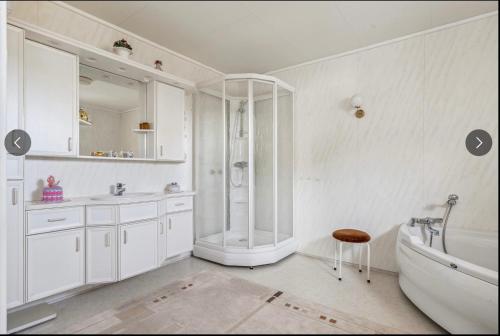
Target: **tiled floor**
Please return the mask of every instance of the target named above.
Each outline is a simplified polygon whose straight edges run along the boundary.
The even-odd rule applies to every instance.
[[[87,320],[73,324],[70,329],[62,331],[68,334],[134,334],[138,333],[167,334],[175,333],[186,334],[208,333],[213,334],[302,334],[306,333],[323,334],[401,334],[403,331],[335,310],[330,308],[241,278],[220,270],[206,270],[178,281],[172,282],[168,285],[149,295],[95,315]]]
[[[416,308],[404,295],[399,288],[396,276],[383,272],[372,272],[372,283],[367,285],[364,271],[361,275],[356,268],[344,267],[342,283],[336,280],[335,274],[330,265],[322,261],[299,255],[294,255],[274,265],[257,267],[252,270],[241,267],[225,267],[196,258],[189,258],[148,273],[115,284],[102,287],[90,292],[57,303],[58,318],[52,321],[25,331],[27,333],[56,333],[68,328],[73,324],[87,319],[99,313],[150,293],[172,282],[205,270],[222,270],[236,276],[304,298],[350,314],[355,314],[375,322],[413,333],[443,333],[444,331]]]

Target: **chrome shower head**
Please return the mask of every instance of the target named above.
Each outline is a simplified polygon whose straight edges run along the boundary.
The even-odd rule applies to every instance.
[[[450,194],[448,197],[448,201],[446,202],[450,205],[454,205],[456,204],[458,199],[459,199],[459,196],[455,194]]]

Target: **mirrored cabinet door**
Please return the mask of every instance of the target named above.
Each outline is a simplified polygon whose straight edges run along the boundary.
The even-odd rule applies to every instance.
[[[153,117],[148,115],[146,104],[146,85],[141,82],[122,76],[80,64],[79,83],[79,157],[101,157],[131,159],[153,159],[152,148],[155,130],[153,128]]]

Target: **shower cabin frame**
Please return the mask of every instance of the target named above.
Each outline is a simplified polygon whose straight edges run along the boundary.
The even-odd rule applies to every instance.
[[[215,83],[222,82],[222,98],[223,142],[223,165],[222,169],[223,181],[222,185],[224,198],[223,203],[222,244],[211,243],[200,240],[199,215],[195,224],[195,241],[193,254],[198,257],[225,265],[238,266],[255,266],[274,263],[295,252],[298,248],[298,244],[295,238],[295,200],[294,193],[295,189],[294,142],[295,123],[294,119],[295,99],[295,89],[288,84],[272,76],[249,73],[231,74],[218,79],[202,83],[197,86],[198,92]],[[228,133],[230,118],[228,114],[228,106],[227,102],[229,98],[226,94],[226,83],[232,81],[247,81],[248,116],[248,245],[245,247],[227,246],[227,236],[226,231],[228,227],[229,215],[229,206],[228,197],[230,190],[228,180],[230,165],[227,156],[229,148]],[[256,83],[272,84],[272,115],[273,125],[272,129],[273,163],[273,243],[256,247],[254,243],[255,219],[255,192],[254,121],[254,85]],[[278,242],[278,95],[278,88],[283,88],[291,94],[291,122],[292,126],[291,135],[292,140],[291,147],[291,169],[292,211],[291,215],[292,223],[291,237]],[[195,188],[199,186],[198,175],[195,170]],[[196,160],[197,152],[195,148],[194,155]],[[195,200],[195,212],[198,210]]]

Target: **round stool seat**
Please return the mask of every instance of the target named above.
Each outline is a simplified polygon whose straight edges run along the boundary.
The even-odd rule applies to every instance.
[[[340,229],[333,232],[332,236],[336,239],[343,242],[354,243],[365,243],[369,242],[371,238],[369,234],[363,231],[354,229]]]

